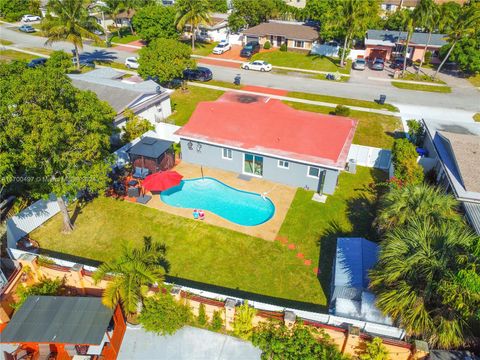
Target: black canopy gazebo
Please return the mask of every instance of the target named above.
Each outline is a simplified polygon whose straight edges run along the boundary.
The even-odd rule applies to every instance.
[[[131,164],[135,167],[143,168],[148,170],[150,174],[171,169],[175,163],[175,154],[173,148],[173,142],[165,140],[158,139],[151,137],[144,137],[127,151],[129,155]]]

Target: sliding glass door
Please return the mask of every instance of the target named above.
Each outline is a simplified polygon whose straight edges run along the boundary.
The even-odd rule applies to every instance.
[[[263,157],[251,154],[244,154],[244,173],[257,176],[263,176]]]

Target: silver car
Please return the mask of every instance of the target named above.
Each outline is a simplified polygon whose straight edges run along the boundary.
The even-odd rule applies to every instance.
[[[365,70],[366,66],[366,60],[364,59],[357,59],[353,62],[352,67],[353,69],[358,70]]]

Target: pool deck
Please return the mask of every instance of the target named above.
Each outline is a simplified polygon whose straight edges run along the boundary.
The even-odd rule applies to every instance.
[[[275,205],[275,214],[271,219],[261,225],[253,226],[244,226],[233,223],[206,210],[204,222],[210,224],[226,228],[270,241],[274,241],[285,218],[296,192],[296,188],[289,186],[276,183],[258,178],[250,178],[250,180],[246,180],[238,178],[239,174],[218,169],[203,167],[203,175],[207,177],[211,177],[223,182],[230,186],[241,190],[253,192],[261,194],[265,192]],[[168,205],[162,202],[159,195],[154,195],[152,199],[148,202],[147,206],[176,215],[192,219],[192,209],[179,208]],[[184,176],[184,179],[189,179],[201,177],[202,175],[200,166],[183,162],[181,162],[173,169]]]

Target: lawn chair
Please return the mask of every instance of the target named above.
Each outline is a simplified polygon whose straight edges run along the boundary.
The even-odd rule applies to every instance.
[[[143,179],[149,174],[149,170],[146,168],[139,167],[135,167],[135,170],[133,174],[132,175],[133,178],[139,179]]]

